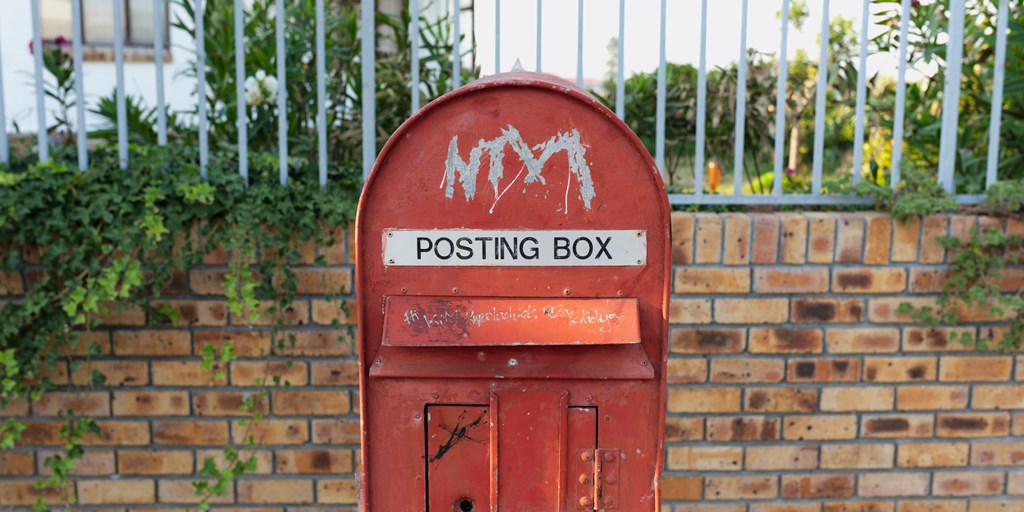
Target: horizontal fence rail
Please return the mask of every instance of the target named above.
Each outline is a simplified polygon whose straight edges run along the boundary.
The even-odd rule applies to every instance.
[[[864,204],[871,201],[851,195],[829,193],[824,188],[826,171],[839,172],[824,166],[827,86],[830,82],[829,52],[831,0],[813,0],[821,13],[814,105],[810,193],[792,193],[783,186],[791,170],[784,165],[788,136],[787,105],[790,0],[777,0],[781,19],[773,113],[774,123],[770,190],[754,193],[744,187],[752,169],[744,162],[749,148],[747,115],[750,56],[748,45],[749,0],[735,0],[740,31],[736,73],[732,151],[732,193],[715,192],[722,168],[708,158],[708,46],[714,37],[708,30],[708,0],[691,0],[684,8],[700,10],[699,53],[697,68],[692,163],[692,191],[668,194],[672,204],[736,205],[751,204]],[[946,65],[942,97],[940,145],[935,178],[948,192],[956,192],[961,69],[964,50],[966,0],[951,0],[945,45]],[[378,49],[374,0],[360,0],[359,36],[361,77],[358,83],[361,115],[362,169],[364,180],[373,165],[378,146],[376,61]],[[992,102],[988,119],[984,185],[986,189],[998,180],[1009,10],[1009,0],[998,0],[991,86]],[[315,119],[317,174],[320,185],[328,184],[328,128],[327,111],[327,34],[325,0],[315,0],[315,31],[311,38],[316,104]],[[911,0],[902,0],[899,5],[899,40],[891,130],[890,185],[895,188],[901,180],[906,124],[908,55]],[[869,33],[872,1],[860,0],[861,19],[856,39],[856,76],[851,180],[855,185],[863,179],[867,122]],[[245,0],[233,0],[238,173],[248,182],[249,163]],[[284,0],[272,0],[276,23],[276,100],[279,182],[287,186],[289,173],[288,98],[285,61],[288,30]],[[37,154],[40,161],[49,160],[54,142],[48,135],[40,0],[30,0],[31,19],[0,21],[0,34],[8,23],[30,22],[32,31]],[[121,2],[112,2],[117,152],[119,164],[126,169],[130,164],[125,62],[125,13]],[[668,173],[666,147],[681,141],[666,140],[667,92],[666,26],[678,21],[669,18],[666,0],[659,0],[657,52],[653,156],[658,167]],[[157,144],[167,145],[169,129],[164,52],[172,46],[165,30],[170,0],[152,0]],[[617,37],[611,106],[618,118],[626,118],[629,102],[641,100],[626,96],[625,49],[628,43],[626,0],[618,0]],[[422,63],[421,0],[407,0],[412,19],[407,31],[411,46],[410,115],[420,109],[422,99],[421,71],[434,63]],[[449,0],[446,8],[452,35],[451,85],[459,87],[465,74],[465,56],[477,50],[464,42],[463,0]],[[210,154],[208,110],[218,99],[207,97],[206,65],[196,65],[196,101],[199,167],[205,178]],[[72,0],[71,5],[73,72],[76,98],[85,98],[83,63],[83,15],[80,1]],[[90,168],[86,124],[87,101],[77,101],[74,108],[78,168]],[[9,112],[5,108],[4,54],[0,50],[0,163],[10,165]],[[583,52],[595,50],[585,45],[584,0],[578,0],[575,83],[584,86]],[[564,47],[544,48],[544,1],[536,0],[536,70],[540,72],[546,51],[564,52]],[[495,15],[492,30],[495,69],[502,70],[502,1],[490,0]],[[194,20],[196,36],[191,42],[198,63],[205,63],[205,22],[200,15]],[[958,195],[956,199],[965,204],[980,202],[984,195]],[[194,0],[197,11],[203,13],[209,0]],[[707,187],[711,166],[715,166],[713,187]],[[521,33],[528,27],[503,27]]]

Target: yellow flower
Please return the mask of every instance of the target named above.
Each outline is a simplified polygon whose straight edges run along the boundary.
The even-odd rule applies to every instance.
[[[712,161],[708,163],[706,173],[708,189],[712,192],[716,192],[721,180],[721,168],[717,162]]]

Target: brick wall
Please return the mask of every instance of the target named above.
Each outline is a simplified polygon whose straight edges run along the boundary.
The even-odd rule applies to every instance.
[[[930,303],[943,282],[948,254],[933,240],[938,234],[966,234],[977,224],[1024,234],[1022,222],[967,216],[937,216],[902,225],[881,214],[674,214],[673,219],[673,262],[666,465],[662,483],[665,511],[754,512],[965,512],[1024,511],[1024,355],[968,352],[949,339],[953,333],[999,334],[1001,320],[968,310],[969,325],[927,330],[895,312],[900,302]],[[233,510],[354,510],[358,438],[357,370],[346,310],[319,295],[327,283],[350,290],[352,271],[348,242],[323,250],[329,266],[315,268],[313,249],[303,250],[306,266],[298,267],[300,298],[288,314],[301,326],[293,330],[297,344],[284,350],[293,363],[260,357],[272,348],[264,327],[248,325],[225,310],[221,281],[223,257],[213,254],[204,265],[179,276],[163,301],[179,310],[190,327],[151,325],[139,310],[112,315],[107,329],[88,334],[104,351],[91,365],[107,374],[108,387],[78,394],[52,393],[31,405],[19,402],[0,414],[31,416],[23,447],[0,453],[0,506],[30,504],[37,496],[32,483],[47,471],[42,461],[58,445],[59,411],[71,405],[98,418],[102,433],[87,439],[87,453],[74,479],[81,508],[111,510],[181,509],[194,500],[190,482],[203,458],[244,433],[237,408],[262,374],[282,375],[293,387],[274,390],[262,408],[269,414],[254,432],[260,441],[258,474],[238,481],[224,503]],[[239,358],[225,369],[225,379],[211,383],[197,353],[207,343],[219,344],[232,337]],[[0,276],[0,292],[13,296],[23,292],[30,270]],[[1014,291],[1024,287],[1024,267],[1006,271],[1003,286]],[[84,373],[63,368],[52,375],[57,382],[82,381]]]

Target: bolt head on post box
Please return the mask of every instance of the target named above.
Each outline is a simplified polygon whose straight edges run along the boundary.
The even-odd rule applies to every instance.
[[[669,206],[660,174],[642,143],[612,112],[574,85],[546,74],[513,72],[477,81],[433,101],[401,126],[381,151],[360,198],[356,227],[362,463],[359,481],[361,510],[372,512],[517,512],[602,510],[659,511],[665,408],[669,278]]]

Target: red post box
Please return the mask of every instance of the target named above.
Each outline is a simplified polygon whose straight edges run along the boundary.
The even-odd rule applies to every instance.
[[[642,143],[613,113],[572,84],[547,75],[518,72],[476,81],[431,103],[401,126],[382,150],[362,193],[357,218],[357,280],[362,433],[361,508],[369,512],[574,511],[591,510],[658,511],[665,409],[669,275],[669,207],[660,175]]]

